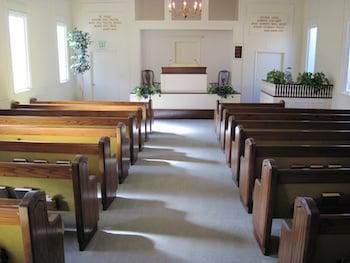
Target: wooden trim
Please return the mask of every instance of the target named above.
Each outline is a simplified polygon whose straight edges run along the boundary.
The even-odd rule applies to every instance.
[[[156,119],[213,119],[214,117],[214,110],[192,110],[167,109],[163,110],[154,110],[155,118]]]
[[[162,73],[160,74],[207,74],[207,67],[162,67]]]

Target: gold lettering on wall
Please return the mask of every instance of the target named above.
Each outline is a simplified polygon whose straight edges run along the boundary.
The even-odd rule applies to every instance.
[[[250,26],[250,32],[257,33],[286,33],[288,24],[286,15],[253,15],[251,19]]]
[[[106,31],[116,31],[118,25],[122,24],[122,23],[118,18],[114,17],[111,15],[99,15],[95,17],[92,17],[89,21],[89,25],[93,27],[95,30]]]

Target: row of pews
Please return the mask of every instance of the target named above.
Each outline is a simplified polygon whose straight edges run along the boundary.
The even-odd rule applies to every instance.
[[[233,180],[239,191],[242,204],[252,216],[254,234],[263,254],[267,255],[278,252],[279,263],[312,263],[350,262],[350,251],[349,247],[350,237],[350,110],[302,109],[286,109],[283,101],[275,104],[240,104],[218,103],[215,113],[215,127],[221,146],[225,153],[227,163],[231,168]],[[275,219],[282,219],[282,226],[278,227]],[[278,236],[272,235],[272,230],[278,230]]]
[[[28,263],[45,262],[64,263],[64,251],[63,238],[64,228],[75,228],[79,249],[84,250],[94,235],[98,227],[100,208],[107,211],[116,197],[118,186],[128,177],[130,165],[134,165],[152,131],[153,117],[152,103],[124,102],[49,101],[41,101],[32,98],[29,104],[13,102],[10,109],[0,109],[0,263]]]

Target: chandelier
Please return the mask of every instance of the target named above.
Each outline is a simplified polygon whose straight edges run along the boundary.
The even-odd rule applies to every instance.
[[[171,14],[175,14],[175,16],[182,16],[186,19],[190,17],[195,17],[193,16],[201,15],[202,9],[202,2],[200,1],[196,1],[193,3],[193,7],[190,7],[187,2],[188,1],[183,1],[182,3],[182,7],[178,7],[180,8],[176,9],[176,4],[175,0],[171,0],[168,6],[169,7],[169,11]]]

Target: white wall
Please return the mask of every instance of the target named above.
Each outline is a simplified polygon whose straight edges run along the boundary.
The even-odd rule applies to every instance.
[[[316,71],[322,71],[333,81],[335,86],[333,102],[332,108],[350,108],[350,94],[345,94],[346,78],[345,66],[346,64],[346,31],[347,23],[350,18],[350,2],[347,0],[334,0],[330,1],[324,0],[305,0],[305,15],[303,46],[304,51],[306,48],[306,40],[307,28],[311,25],[318,25],[318,36],[316,62]],[[305,52],[303,52],[301,60],[305,62]],[[301,70],[304,70],[304,63],[302,63]]]
[[[75,97],[76,90],[75,87],[75,79],[72,75],[70,82],[63,84],[59,84],[57,49],[56,38],[56,21],[64,22],[71,28],[71,4],[69,0],[5,0],[0,0],[0,34],[1,38],[0,51],[0,107],[8,107],[11,100],[18,100],[22,102],[28,102],[29,98],[34,97],[38,97],[42,99],[71,99]],[[11,62],[9,42],[8,21],[8,10],[14,10],[24,12],[28,15],[28,33],[30,65],[31,69],[32,87],[30,91],[18,94],[14,94],[13,90]]]
[[[177,41],[196,41],[200,42],[200,64],[207,67],[208,77],[208,82],[217,82],[218,74],[219,70],[227,70],[231,71],[233,55],[233,48],[232,44],[233,34],[232,30],[221,31],[219,30],[190,30],[186,31],[182,30],[146,30],[142,32],[142,47],[141,51],[142,55],[142,69],[152,69],[155,73],[155,79],[159,82],[160,78],[161,67],[174,63],[174,43]]]
[[[255,57],[257,52],[261,51],[282,52],[285,58],[284,63],[285,67],[291,66],[294,71],[298,71],[300,64],[300,46],[302,42],[303,12],[304,0],[241,0],[239,4],[239,21],[208,21],[208,0],[202,0],[204,8],[201,21],[171,21],[169,12],[165,10],[165,21],[135,21],[134,0],[112,0],[108,1],[96,0],[75,0],[75,24],[85,30],[89,30],[93,35],[95,43],[105,39],[109,44],[106,50],[115,50],[119,54],[118,58],[119,67],[115,70],[119,80],[117,88],[121,92],[112,95],[110,99],[128,99],[128,94],[134,86],[139,85],[141,71],[146,65],[142,62],[149,58],[141,59],[148,56],[141,46],[148,43],[142,37],[142,32],[149,31],[153,34],[158,30],[172,32],[188,30],[198,32],[218,30],[226,30],[231,32],[230,50],[233,50],[235,44],[243,45],[243,59],[233,59],[232,53],[228,54],[228,58],[222,61],[222,64],[213,66],[213,71],[210,71],[211,79],[217,74],[218,69],[229,67],[232,72],[232,81],[234,88],[242,92],[242,101],[252,101],[255,69]],[[250,17],[254,14],[281,14],[286,16],[288,20],[287,31],[282,34],[269,33],[253,34],[249,32]],[[122,21],[116,31],[97,32],[89,26],[89,19],[98,14],[111,14]],[[168,57],[164,57],[158,61],[152,62],[159,70],[160,64],[168,65]],[[95,45],[91,51],[93,52],[97,50]],[[158,53],[159,57],[164,54]],[[215,40],[211,40],[214,45]],[[90,85],[88,80],[86,85]],[[169,2],[164,0],[166,4]]]

